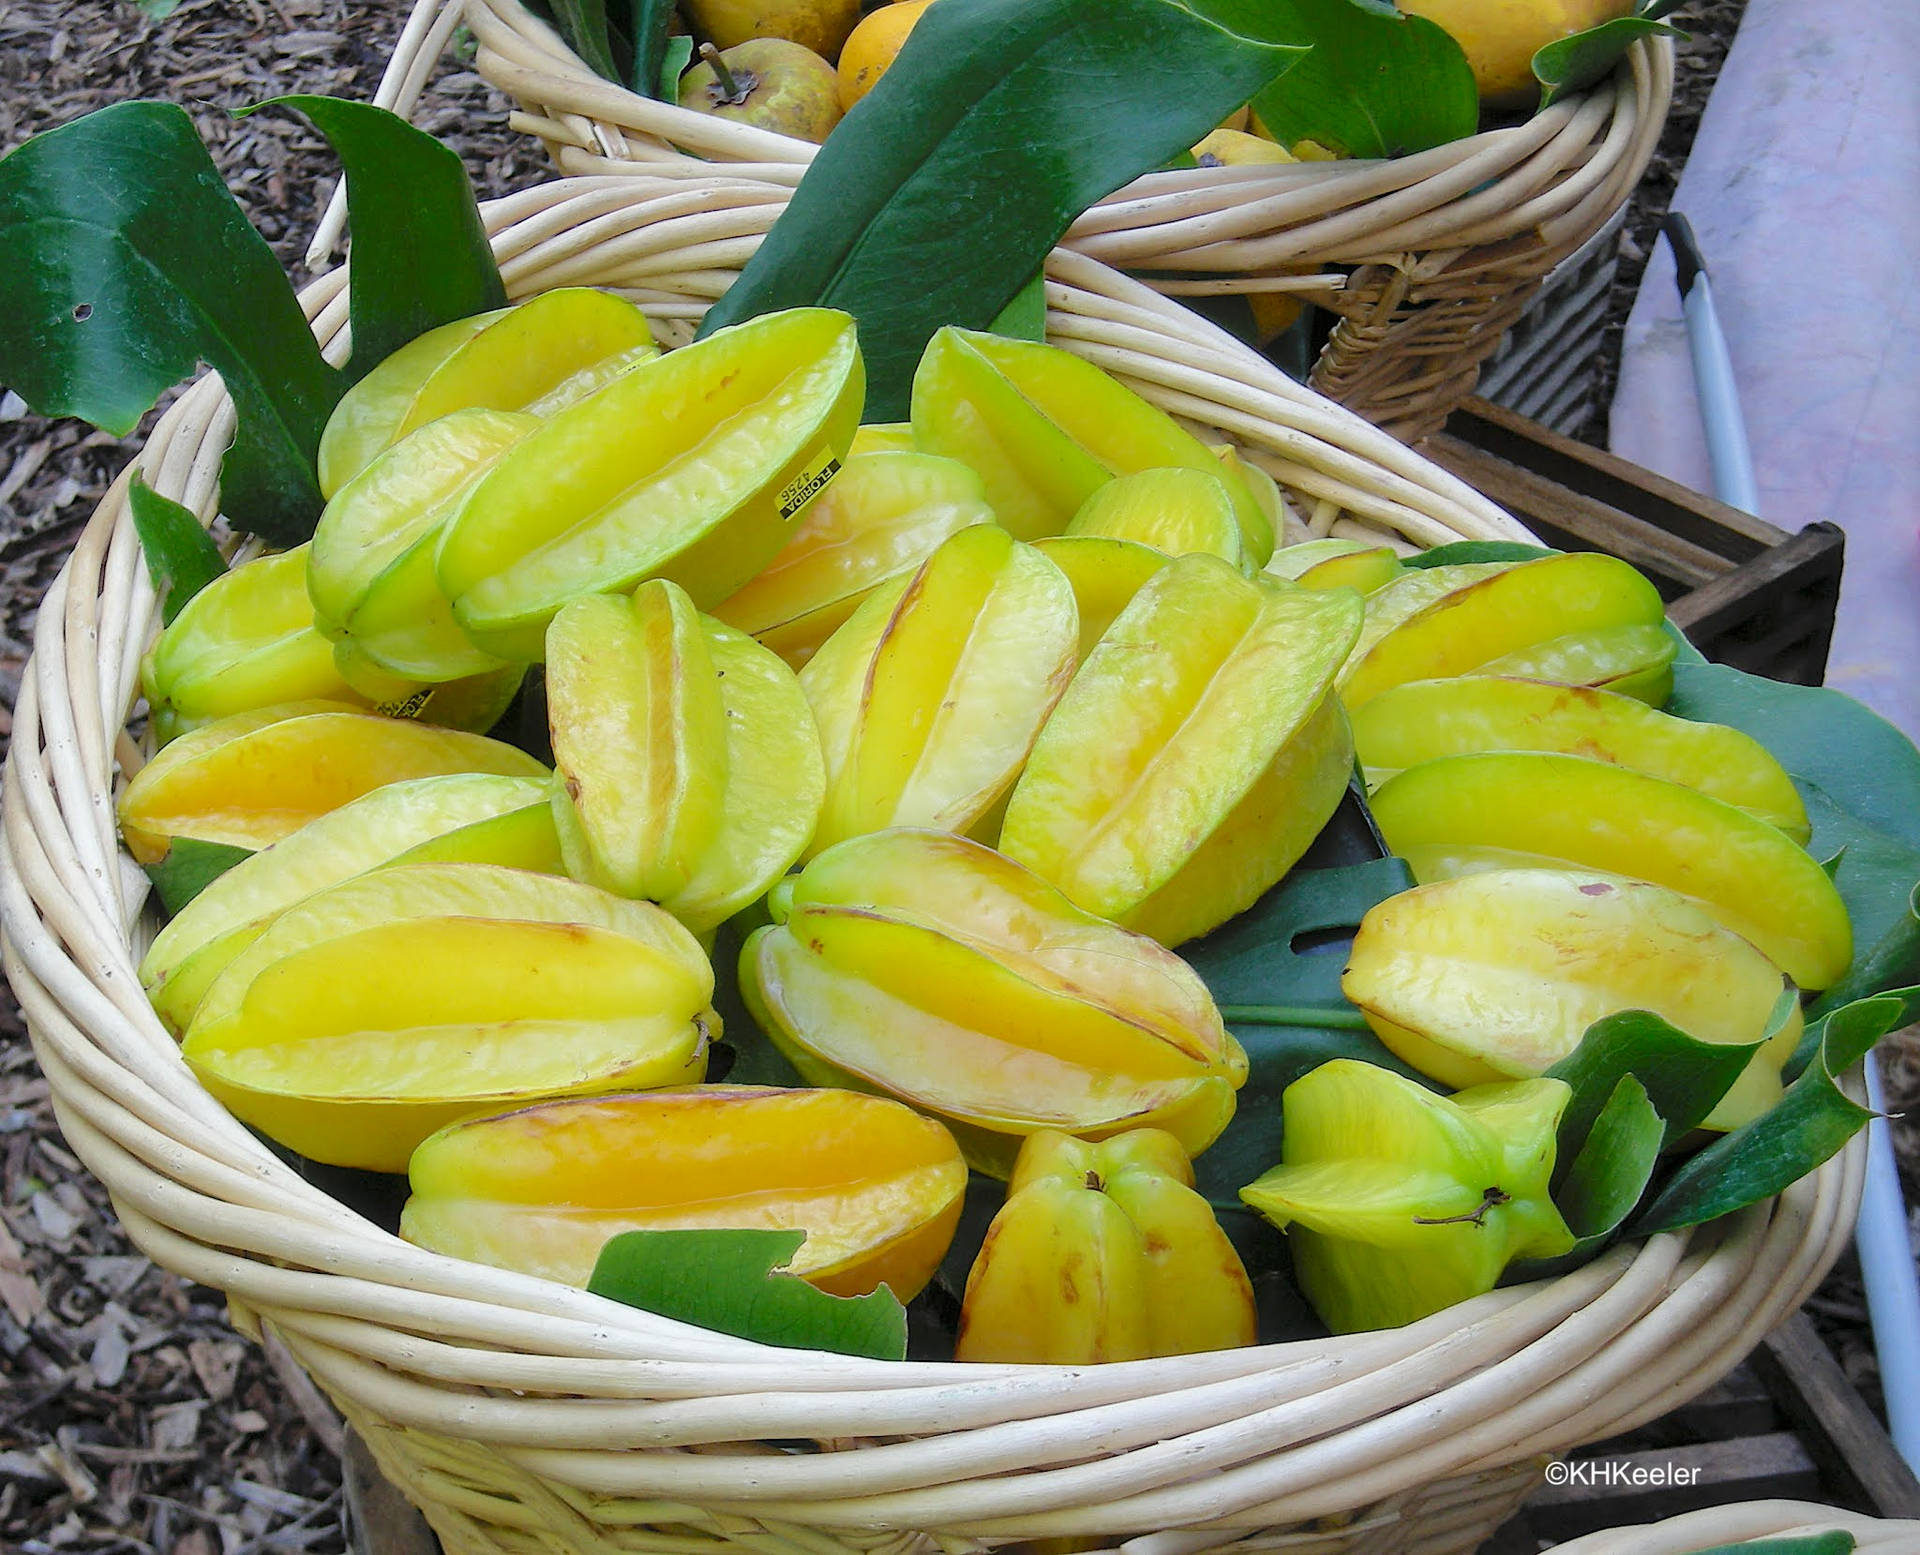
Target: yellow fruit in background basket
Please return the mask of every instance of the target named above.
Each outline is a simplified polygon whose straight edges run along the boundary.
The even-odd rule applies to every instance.
[[[831,60],[860,19],[860,0],[683,0],[682,8],[691,25],[723,51],[755,38],[789,40]]]
[[[678,104],[682,108],[819,144],[841,118],[834,67],[816,51],[779,37],[751,38],[693,66],[679,79]]]
[[[1223,127],[1211,132],[1191,149],[1195,158],[1202,166],[1228,166],[1295,163],[1299,159],[1274,141],[1238,129]]]
[[[839,98],[843,111],[849,111],[875,84],[890,66],[915,24],[933,0],[897,0],[870,13],[853,29],[841,52],[838,65]]]
[[[1636,0],[1397,0],[1401,11],[1426,18],[1445,29],[1461,46],[1471,67],[1484,106],[1499,108],[1526,108],[1538,101],[1539,84],[1532,71],[1532,59],[1537,50],[1564,37],[1633,13]]]

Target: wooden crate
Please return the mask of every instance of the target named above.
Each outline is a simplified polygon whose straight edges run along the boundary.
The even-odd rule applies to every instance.
[[[1822,683],[1837,608],[1845,539],[1837,524],[1817,522],[1796,535],[1607,453],[1581,444],[1488,401],[1473,398],[1421,447],[1423,452],[1505,507],[1556,548],[1607,552],[1632,563],[1652,579],[1668,603],[1668,615],[1709,659],[1782,681],[1812,685]]]
[[[1920,1485],[1875,1417],[1803,1313],[1770,1335],[1737,1370],[1700,1397],[1629,1435],[1578,1450],[1573,1462],[1657,1471],[1688,1469],[1692,1484],[1635,1485],[1622,1482],[1544,1487],[1482,1548],[1481,1555],[1530,1555],[1589,1533],[1650,1522],[1718,1505],[1781,1498],[1812,1501],[1889,1519],[1920,1518]]]

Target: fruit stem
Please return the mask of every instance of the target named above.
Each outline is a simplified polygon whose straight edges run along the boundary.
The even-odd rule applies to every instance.
[[[719,50],[710,42],[701,42],[698,52],[701,58],[711,65],[715,72],[723,94],[722,100],[725,105],[736,106],[745,102],[750,94],[751,86],[743,87],[728,66]]]
[[[1354,1030],[1368,1030],[1364,1013],[1350,1006],[1338,1007],[1276,1005],[1220,1005],[1220,1014],[1225,1022],[1252,1025]]]
[[[1496,1186],[1483,1189],[1482,1203],[1473,1211],[1447,1217],[1430,1218],[1414,1216],[1414,1224],[1431,1226],[1470,1223],[1479,1226],[1485,1226],[1485,1217],[1490,1209],[1511,1202],[1511,1196]]]

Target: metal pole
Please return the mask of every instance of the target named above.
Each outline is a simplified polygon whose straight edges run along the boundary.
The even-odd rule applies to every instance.
[[[1906,1212],[1886,1121],[1878,1116],[1868,1124],[1868,1166],[1856,1230],[1856,1240],[1891,1436],[1907,1464],[1920,1474],[1920,1276],[1916,1272]],[[1716,497],[1744,511],[1757,514],[1758,500],[1754,468],[1732,363],[1715,308],[1705,261],[1685,215],[1669,211],[1663,226],[1676,260],[1676,272]],[[1875,1113],[1884,1113],[1884,1096],[1876,1056],[1870,1052],[1864,1062],[1869,1104]]]

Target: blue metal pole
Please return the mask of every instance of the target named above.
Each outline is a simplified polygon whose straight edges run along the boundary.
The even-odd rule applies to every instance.
[[[1892,1440],[1908,1464],[1920,1474],[1920,1288],[1897,1169],[1884,1117],[1876,1117],[1868,1125],[1868,1166],[1856,1231],[1856,1241]],[[1675,256],[1678,283],[1716,495],[1730,505],[1757,514],[1757,486],[1735,375],[1715,309],[1706,265],[1685,215],[1670,211],[1663,226]],[[1869,1052],[1864,1065],[1869,1104],[1875,1113],[1884,1113],[1884,1096],[1876,1056]]]

